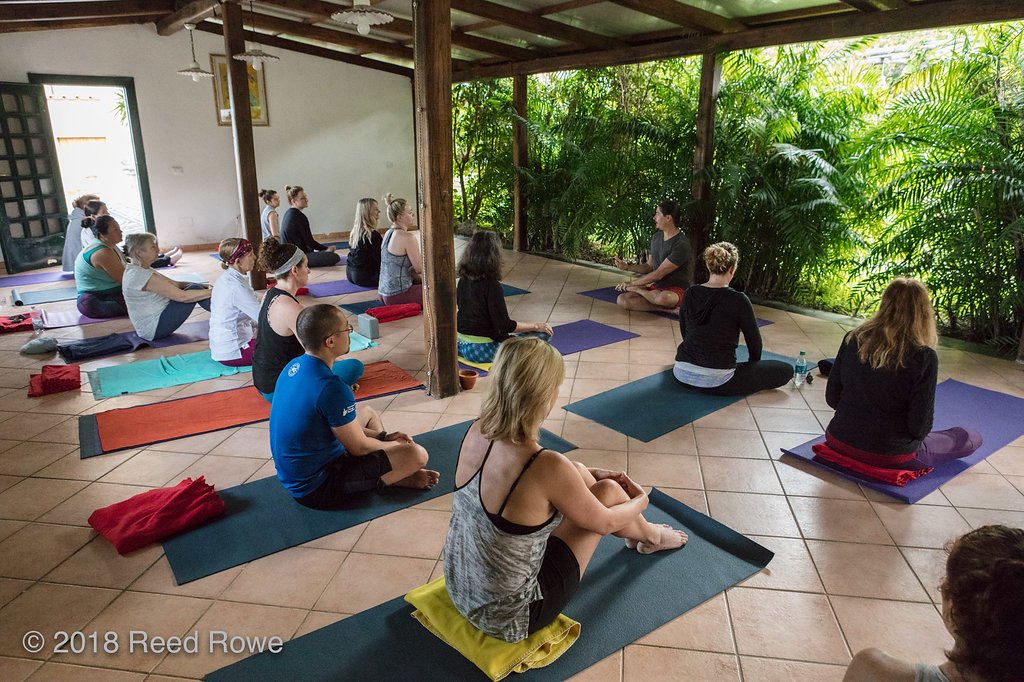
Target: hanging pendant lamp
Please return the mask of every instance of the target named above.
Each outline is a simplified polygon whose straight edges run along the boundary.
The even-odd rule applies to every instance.
[[[234,59],[251,63],[253,67],[256,71],[260,71],[265,63],[279,60],[278,56],[266,53],[260,47],[258,42],[254,42],[255,47],[233,56]],[[250,0],[250,13],[253,18],[255,15],[252,0]],[[253,32],[255,35],[255,21],[253,21]]]
[[[192,62],[188,68],[177,71],[178,74],[184,76],[190,76],[194,82],[198,82],[202,78],[212,78],[214,74],[201,68],[196,59],[194,43],[194,36],[193,32],[197,25],[191,23],[187,23],[183,26],[188,30],[190,39]]]
[[[353,7],[332,14],[331,18],[336,22],[354,24],[359,34],[365,36],[369,34],[371,26],[387,24],[395,19],[389,12],[374,8],[370,5],[369,0],[353,0]]]

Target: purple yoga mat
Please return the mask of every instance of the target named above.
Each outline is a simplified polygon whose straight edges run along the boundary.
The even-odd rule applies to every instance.
[[[308,285],[309,295],[316,297],[325,297],[373,290],[373,287],[362,287],[349,282],[347,279],[316,283]]]
[[[74,279],[73,273],[66,273],[59,271],[54,272],[29,273],[0,277],[0,286],[16,286],[45,283],[55,282]]]
[[[576,292],[580,295],[615,304],[619,294],[613,286],[580,292]],[[675,320],[679,319],[678,314],[661,311],[648,311],[653,315]],[[774,323],[771,321],[760,318],[756,318],[758,327],[765,327]]]
[[[589,320],[582,320],[553,327],[554,334],[550,342],[563,356],[638,337],[639,334],[622,330],[614,327]]]
[[[154,348],[161,348],[200,341],[209,340],[209,320],[200,320],[183,324],[175,333],[160,339],[152,341],[147,341],[133,332],[129,332],[124,334],[137,348],[144,345]]]
[[[76,309],[72,309],[60,311],[49,311],[44,308],[41,312],[43,325],[45,329],[51,329],[90,324],[109,321],[115,319],[127,319],[125,318],[93,318],[83,315]]]
[[[783,449],[783,454],[804,460],[829,470],[840,476],[908,503],[913,504],[1024,434],[1024,399],[970,385],[950,379],[937,385],[933,430],[942,430],[957,426],[975,428],[983,435],[983,445],[971,456],[938,466],[930,473],[916,479],[901,487],[887,484],[858,474],[816,457],[811,449],[813,445],[824,441],[823,435],[790,450]],[[785,455],[780,461],[786,461]]]

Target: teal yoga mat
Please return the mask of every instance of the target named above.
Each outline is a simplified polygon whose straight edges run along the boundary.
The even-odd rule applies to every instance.
[[[98,399],[191,383],[251,371],[251,367],[228,367],[212,359],[209,350],[100,368],[88,374],[94,396]]]
[[[686,387],[675,380],[670,369],[608,391],[565,405],[563,409],[582,416],[628,436],[647,442],[743,399],[745,396],[711,396]],[[794,364],[793,358],[763,351],[761,359],[772,359]],[[746,346],[738,346],[736,359],[742,362],[748,358]]]
[[[78,294],[75,287],[62,288],[28,291],[20,291],[17,289],[11,289],[11,299],[15,306],[32,305],[71,300],[75,300]]]
[[[576,593],[563,612],[582,624],[580,639],[550,666],[525,673],[526,681],[563,680],[585,669],[766,567],[773,557],[773,552],[655,489],[645,515],[650,521],[684,527],[691,539],[685,548],[646,556],[624,548],[622,540],[608,535],[599,545]],[[255,655],[205,676],[210,682],[298,679],[308,682],[321,680],[487,680],[475,666],[419,624],[411,615],[413,608],[400,597],[288,642],[280,653]]]
[[[274,476],[224,490],[218,493],[226,504],[226,514],[217,520],[164,542],[163,546],[177,583],[183,584],[253,560],[327,535],[452,492],[458,456],[462,441],[473,421],[467,421],[413,437],[429,452],[428,467],[440,472],[440,483],[429,491],[392,488],[353,497],[351,508],[332,511],[313,510],[296,503]],[[545,447],[564,453],[575,449],[575,445],[543,430],[540,442]]]

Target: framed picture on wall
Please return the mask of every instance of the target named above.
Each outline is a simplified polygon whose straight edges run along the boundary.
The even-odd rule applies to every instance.
[[[225,55],[211,54],[211,70],[214,75],[213,84],[217,121],[219,126],[231,126],[231,116],[228,81],[227,62]],[[256,71],[251,64],[247,64],[249,98],[252,121],[253,126],[269,126],[269,113],[267,105],[267,98],[265,70]]]

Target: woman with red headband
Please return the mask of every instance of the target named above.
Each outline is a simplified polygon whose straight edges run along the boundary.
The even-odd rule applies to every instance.
[[[252,271],[257,257],[249,240],[238,238],[227,238],[220,243],[219,254],[225,273],[213,286],[210,322],[210,346],[212,358],[227,366],[235,367],[251,365],[256,342],[254,335],[254,325],[258,318],[260,305],[250,283],[248,274]]]

